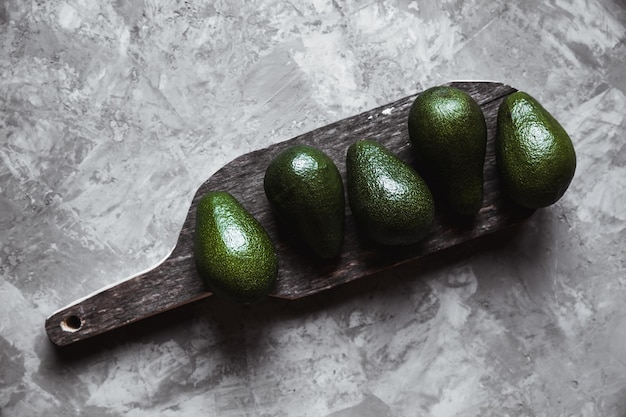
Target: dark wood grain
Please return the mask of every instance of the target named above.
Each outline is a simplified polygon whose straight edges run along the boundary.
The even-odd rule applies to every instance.
[[[345,181],[345,154],[348,146],[358,139],[373,139],[384,145],[409,164],[414,164],[409,142],[407,126],[408,111],[417,94],[320,128],[284,142],[238,157],[218,171],[199,188],[193,200],[176,246],[168,258],[155,268],[78,301],[50,316],[46,322],[46,330],[51,341],[58,345],[64,345],[96,335],[144,318],[211,295],[203,286],[195,270],[192,247],[196,204],[207,191],[218,190],[230,192],[263,224],[275,243],[279,258],[279,273],[277,285],[271,296],[290,299],[304,297],[459,244],[519,223],[532,213],[512,204],[502,197],[495,169],[495,158],[493,146],[497,109],[502,100],[516,89],[503,84],[484,82],[460,82],[451,84],[468,92],[479,104],[484,112],[488,128],[488,146],[485,167],[484,207],[470,220],[456,217],[437,202],[437,214],[432,232],[428,238],[416,245],[388,248],[376,245],[359,235],[348,206],[346,210],[346,233],[342,256],[335,261],[321,262],[306,252],[289,233],[276,221],[263,192],[262,182],[265,170],[271,159],[285,148],[296,143],[312,145],[326,152],[336,163]]]

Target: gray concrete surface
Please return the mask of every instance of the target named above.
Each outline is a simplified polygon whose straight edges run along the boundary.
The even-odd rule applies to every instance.
[[[625,417],[626,409],[626,4],[623,0],[483,1],[383,1],[301,0],[221,1],[104,0],[30,1],[0,1],[0,415],[4,417],[63,416],[337,416]],[[46,316],[75,299],[152,266],[171,250],[196,187],[227,162],[242,154],[441,83],[463,79],[501,81],[536,96],[570,132],[578,154],[578,169],[569,191],[556,205],[539,211],[515,233],[488,240],[415,268],[403,268],[299,302],[268,301],[255,307],[240,307],[212,298],[145,321],[69,349],[57,350],[48,342],[43,327]]]

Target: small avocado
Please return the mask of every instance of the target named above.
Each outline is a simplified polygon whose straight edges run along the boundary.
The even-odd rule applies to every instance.
[[[264,190],[269,202],[280,220],[320,258],[335,258],[341,253],[344,237],[345,211],[345,200],[343,184],[340,173],[332,160],[324,153],[315,147],[300,144],[291,146],[276,156],[267,167],[264,178]]]
[[[425,238],[433,226],[435,209],[432,195],[428,187],[418,173],[383,146],[371,140],[359,140],[348,148],[346,161],[348,201],[358,227],[375,242],[386,245],[399,245],[415,243]]]
[[[229,193],[215,190],[203,196],[197,205],[196,214],[196,225],[194,237],[194,257],[198,272],[211,292],[244,303],[251,303],[259,301],[271,291],[276,281],[278,265],[277,257],[272,241],[260,223]]]
[[[505,192],[517,203],[528,208],[539,208],[548,206],[559,200],[567,189],[573,178],[576,167],[576,157],[574,147],[568,134],[553,116],[532,97],[526,93],[518,91],[507,96],[499,107],[497,119],[496,146],[496,158],[498,170]]]
[[[454,212],[463,215],[473,215],[481,208],[483,197],[483,168],[486,154],[487,132],[485,118],[480,107],[469,94],[457,88],[448,86],[437,86],[428,89],[418,95],[410,109],[408,120],[409,137],[416,156],[416,165],[435,193],[441,195],[443,199]]]

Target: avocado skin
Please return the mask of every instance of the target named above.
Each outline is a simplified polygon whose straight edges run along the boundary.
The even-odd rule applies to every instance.
[[[497,119],[496,146],[496,158],[498,170],[505,192],[516,202],[525,207],[534,209],[549,206],[561,198],[571,183],[576,169],[576,156],[573,144],[568,134],[555,118],[532,97],[526,93],[518,91],[506,97],[499,108]]]
[[[281,221],[320,258],[333,258],[340,255],[344,239],[345,223],[345,198],[342,178],[334,162],[324,153],[315,147],[304,145],[293,145],[276,156],[267,167],[264,179],[264,190],[269,202]]]
[[[434,192],[440,194],[449,207],[456,213],[467,216],[475,214],[482,207],[484,178],[483,169],[486,154],[487,134],[486,122],[481,108],[469,94],[457,88],[448,86],[436,86],[426,90],[417,97],[411,107],[408,120],[409,137],[416,157],[416,165]]]
[[[416,243],[426,237],[433,225],[435,209],[432,195],[428,187],[419,174],[383,146],[371,140],[360,140],[351,145],[348,149],[346,158],[348,201],[358,227],[375,242],[385,245],[400,245]]]
[[[196,226],[194,236],[194,256],[198,273],[210,290],[217,295],[242,303],[252,303],[262,300],[273,288],[277,277],[278,261],[272,241],[260,223],[229,193],[215,190],[203,196],[197,205],[196,214]]]

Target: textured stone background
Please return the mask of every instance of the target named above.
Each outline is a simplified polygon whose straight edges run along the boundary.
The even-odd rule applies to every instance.
[[[620,0],[484,1],[299,1],[1,0],[0,9],[0,416],[342,416],[542,416],[626,417],[626,2]],[[486,79],[508,83],[537,97],[570,132],[578,153],[577,175],[562,201],[535,214],[515,235],[481,242],[473,250],[425,265],[422,270],[403,268],[300,302],[269,301],[256,307],[239,307],[212,298],[153,318],[85,344],[58,352],[47,340],[43,325],[47,315],[75,299],[154,265],[172,249],[195,188],[215,171],[239,155],[438,84],[459,79]]]

